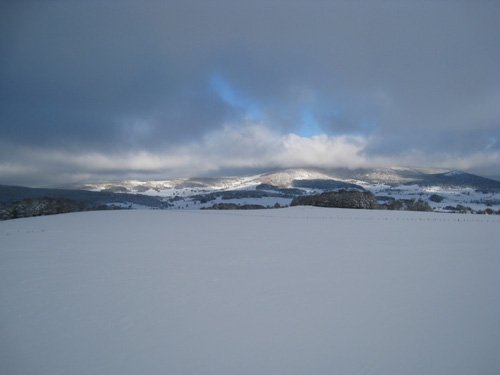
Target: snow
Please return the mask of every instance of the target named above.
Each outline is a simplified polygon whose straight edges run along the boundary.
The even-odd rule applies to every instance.
[[[293,187],[293,180],[301,180],[320,179],[331,180],[332,178],[330,175],[313,170],[301,169],[288,169],[283,171],[266,174],[259,176],[259,181],[263,183],[283,187]]]
[[[500,374],[500,340],[500,217],[491,216],[329,209],[298,207],[263,211],[131,210],[77,213],[0,222],[0,374],[256,374],[465,374]]]
[[[464,173],[465,172],[454,170],[451,171],[446,173],[445,172],[445,176],[450,176],[448,177],[454,176],[463,175]]]
[[[212,180],[182,179],[144,181],[132,180],[86,184],[80,187],[88,190],[95,191],[99,191],[116,188],[118,186],[124,188],[130,193],[137,193],[154,196],[169,197],[176,195],[183,197],[187,197],[199,194],[221,191],[234,190],[253,190],[258,185],[263,183],[283,187],[291,187],[294,180],[311,179],[332,179],[332,177],[324,173],[311,170],[301,169],[288,169],[278,172],[243,176],[223,177]],[[185,187],[181,187],[185,184],[199,183],[199,186]]]
[[[500,209],[500,192],[493,192],[485,193],[470,187],[460,187],[433,185],[429,186],[420,186],[416,184],[408,185],[399,185],[391,186],[383,184],[373,184],[362,181],[354,182],[377,196],[382,196],[391,197],[395,199],[421,199],[427,201],[434,211],[441,212],[446,211],[444,207],[462,205],[468,207],[476,211],[490,208],[496,211]],[[429,199],[435,193],[444,199],[440,202],[435,202]]]
[[[109,203],[105,204],[110,208],[125,209],[150,209],[150,207],[148,206],[130,202],[114,202],[113,203]]]
[[[433,174],[445,173],[446,170],[429,168],[425,169],[417,168],[392,167],[375,169],[359,178],[344,178],[330,174],[324,173],[319,170],[298,168],[240,177],[224,177],[212,179],[182,179],[147,181],[130,180],[86,185],[84,187],[95,191],[108,190],[124,191],[159,197],[169,202],[171,209],[191,209],[212,207],[213,203],[201,203],[194,198],[198,195],[238,190],[255,190],[259,184],[268,184],[283,187],[292,187],[295,180],[303,180],[318,179],[329,180],[334,179],[341,182],[357,184],[377,196],[391,197],[395,199],[420,199],[428,202],[435,211],[442,212],[450,212],[450,206],[462,205],[476,212],[491,209],[496,212],[500,210],[500,193],[492,189],[488,194],[472,187],[438,185],[434,186],[418,185],[414,177],[404,177],[401,172]],[[290,204],[291,200],[287,198],[275,199],[262,198],[244,198],[233,203],[242,204],[257,204],[266,206],[275,204],[286,205]],[[300,188],[307,194],[318,194],[325,191],[321,189],[314,189]],[[429,199],[433,194],[438,194],[444,199],[440,202],[435,202]],[[459,171],[451,171],[447,170],[446,176],[453,176],[464,173]]]
[[[130,180],[87,184],[78,187],[86,190],[97,191],[109,190],[118,187],[125,188],[124,192],[148,195],[153,196],[170,197],[175,196],[188,197],[194,195],[220,191],[243,189],[252,189],[261,182],[259,180],[262,175],[253,175],[255,176],[237,177],[223,177],[212,180],[201,179],[184,179],[160,180],[147,180],[143,181],[135,180]]]
[[[226,204],[247,205],[260,205],[264,207],[273,207],[276,203],[284,207],[290,205],[292,198],[287,198],[278,196],[276,197],[243,198],[225,199],[219,197],[204,203],[200,203],[200,201],[195,199],[183,199],[176,201],[170,202],[172,209],[202,209],[210,208],[216,204]]]

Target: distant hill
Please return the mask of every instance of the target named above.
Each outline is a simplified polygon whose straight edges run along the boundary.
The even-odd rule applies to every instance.
[[[8,219],[22,217],[38,216],[50,214],[92,210],[131,208],[141,207],[154,208],[165,208],[166,204],[158,197],[147,196],[138,194],[123,194],[108,192],[97,192],[82,190],[35,188],[0,185],[0,219]]]
[[[500,212],[500,181],[495,180],[460,171],[439,169],[394,167],[390,168],[358,169],[335,169],[301,168],[272,171],[254,175],[227,177],[179,178],[175,179],[144,181],[131,180],[104,182],[76,186],[72,189],[44,189],[13,186],[0,186],[0,208],[5,216],[10,217],[14,206],[18,205],[17,212],[34,213],[76,209],[82,210],[127,208],[190,209],[258,207],[268,208],[289,206],[295,198],[311,196],[342,190],[364,192],[370,192],[378,202],[377,207],[395,207],[399,209],[406,209],[412,206],[408,202],[421,202],[430,206],[433,211],[458,212],[494,213]],[[308,201],[306,197],[295,202]],[[49,199],[42,203],[39,199]],[[26,202],[34,199],[38,202]]]

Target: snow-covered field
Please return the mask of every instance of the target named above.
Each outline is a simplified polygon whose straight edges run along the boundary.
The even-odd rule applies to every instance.
[[[299,207],[275,210],[243,211],[158,211],[144,210],[77,213],[0,222],[0,374],[108,374],[395,374],[457,375],[500,374],[500,217],[427,213],[327,209]]]

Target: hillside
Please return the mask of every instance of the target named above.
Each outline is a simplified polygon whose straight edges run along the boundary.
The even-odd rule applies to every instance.
[[[86,184],[68,189],[38,189],[0,185],[0,219],[35,216],[55,213],[81,211],[138,208],[171,209],[235,209],[284,207],[310,201],[307,196],[318,202],[323,194],[345,190],[350,191],[367,192],[373,195],[376,202],[368,207],[375,209],[411,210],[415,208],[443,212],[500,214],[500,182],[459,171],[447,171],[439,169],[385,168],[374,169],[352,170],[290,169],[245,176],[209,178],[194,178],[148,181],[120,181]],[[358,204],[334,204],[330,202],[316,205],[351,208],[358,207]]]
[[[500,181],[494,180],[463,172],[450,170],[394,167],[393,168],[359,169],[337,169],[329,170],[314,168],[309,170],[304,168],[280,170],[253,175],[221,178],[196,178],[155,181],[121,181],[87,184],[79,187],[96,191],[112,191],[126,193],[137,193],[154,196],[159,196],[173,208],[208,208],[222,204],[241,205],[259,205],[263,207],[289,206],[293,199],[300,196],[317,194],[344,189],[350,190],[369,191],[377,197],[381,205],[394,200],[423,200],[435,211],[444,212],[500,212]]]
[[[0,185],[0,220],[73,212],[99,210],[105,210],[129,208],[166,208],[167,206],[162,200],[157,197],[148,196],[139,194],[122,194],[106,191],[99,192],[74,189],[61,189],[33,188],[14,186]]]

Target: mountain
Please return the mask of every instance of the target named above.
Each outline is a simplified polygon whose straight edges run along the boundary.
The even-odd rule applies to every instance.
[[[389,202],[395,200],[421,200],[429,203],[434,211],[471,211],[500,210],[500,182],[465,172],[455,170],[394,167],[393,168],[359,169],[354,170],[344,169],[287,169],[246,176],[215,178],[194,178],[157,181],[120,181],[85,185],[80,188],[98,191],[108,191],[159,196],[172,208],[207,208],[224,203],[228,205],[260,205],[264,207],[288,206],[295,197],[305,195],[313,195],[331,191],[348,190],[369,191],[381,202]]]
[[[448,170],[426,169],[396,168],[378,168],[380,169],[354,171],[353,178],[372,183],[385,184],[394,186],[402,184],[406,185],[415,184],[422,186],[443,186],[461,188],[472,188],[486,192],[500,192],[500,182],[495,180],[456,170],[446,171]]]
[[[172,189],[179,193],[183,190],[192,191],[243,189],[250,188],[260,184],[265,184],[283,188],[291,188],[303,181],[315,180],[320,181],[335,181],[347,183],[374,184],[382,184],[392,186],[417,184],[423,186],[439,185],[466,188],[472,188],[488,192],[500,192],[500,181],[495,180],[456,170],[433,169],[393,167],[392,168],[358,169],[351,170],[347,169],[306,169],[302,168],[281,170],[259,174],[246,176],[209,178],[190,178],[147,181],[129,180],[88,184],[81,185],[80,188],[86,190],[136,193],[155,194],[168,196]]]
[[[500,213],[500,181],[495,180],[456,170],[432,169],[394,167],[394,168],[360,169],[307,169],[303,168],[280,170],[247,176],[225,177],[183,178],[148,181],[130,180],[94,183],[77,186],[72,189],[37,189],[7,186],[0,186],[0,207],[6,216],[12,215],[12,210],[16,204],[23,203],[16,210],[30,213],[37,212],[33,207],[51,207],[51,214],[55,209],[54,204],[65,207],[74,207],[70,203],[76,203],[81,210],[126,208],[203,209],[265,208],[289,206],[296,197],[319,195],[326,192],[345,191],[369,192],[378,203],[378,207],[394,209],[407,209],[411,207],[428,207],[434,211],[459,212]],[[306,202],[312,200],[300,199],[295,202]],[[55,200],[39,202],[41,198]],[[62,202],[57,200],[69,200],[71,202]],[[34,202],[28,201],[38,199]]]

